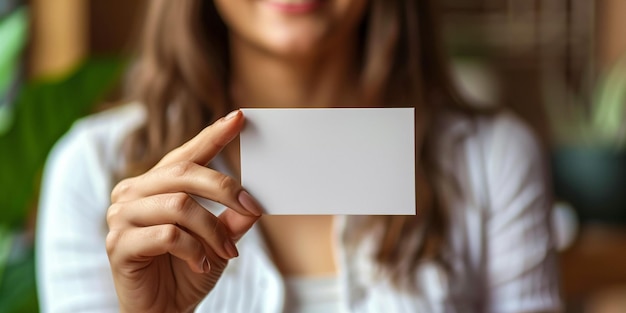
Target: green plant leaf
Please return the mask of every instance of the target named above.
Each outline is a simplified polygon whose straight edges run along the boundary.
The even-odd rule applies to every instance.
[[[38,312],[38,301],[36,288],[35,263],[34,254],[31,246],[31,249],[24,259],[15,262],[7,266],[4,277],[0,283],[0,313],[25,313]]]
[[[13,237],[10,232],[7,228],[0,225],[0,284],[3,280],[4,273],[8,263],[10,252],[12,247]]]
[[[125,66],[124,60],[117,58],[98,58],[88,60],[67,76],[53,80],[41,81],[28,83],[20,92],[14,105],[14,119],[12,128],[0,136],[0,224],[13,228],[20,225],[28,211],[36,202],[39,177],[49,151],[57,140],[67,131],[75,120],[91,112],[94,105],[101,101],[119,79]]]
[[[596,96],[594,109],[592,112],[592,122],[599,138],[601,140],[610,146],[615,146],[623,148],[624,143],[624,137],[626,118],[626,57],[625,57],[614,66],[602,82]]]
[[[3,95],[11,81],[12,78],[17,71],[18,60],[25,45],[28,31],[28,20],[27,11],[24,7],[16,10],[6,17],[0,20],[0,43],[2,43],[0,50],[0,95]]]

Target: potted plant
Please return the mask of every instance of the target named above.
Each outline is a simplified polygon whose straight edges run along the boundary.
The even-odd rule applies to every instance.
[[[549,108],[557,138],[561,141],[554,150],[552,156],[552,168],[556,195],[561,199],[570,203],[577,212],[581,220],[608,223],[626,223],[626,57],[613,66],[601,81],[593,97],[593,104],[588,108],[580,104],[570,111],[554,106]]]

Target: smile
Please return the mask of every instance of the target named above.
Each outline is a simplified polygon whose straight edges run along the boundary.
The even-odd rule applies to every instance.
[[[286,13],[308,13],[313,11],[317,9],[325,0],[266,0],[265,3],[277,10]]]

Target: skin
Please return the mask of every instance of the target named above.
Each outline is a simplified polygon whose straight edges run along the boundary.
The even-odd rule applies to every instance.
[[[260,1],[245,1],[217,0],[215,5],[231,30],[231,47],[233,70],[233,99],[243,107],[324,107],[346,105],[353,105],[357,100],[354,84],[356,80],[355,50],[357,46],[356,28],[364,13],[366,2],[361,0],[342,0],[328,1],[327,6],[317,13],[297,17],[281,14],[269,8]],[[336,272],[333,242],[333,216],[264,216],[260,221],[266,241],[276,265],[283,275],[311,276]],[[236,144],[225,151],[233,166],[236,170],[240,162]]]
[[[213,288],[230,259],[238,255],[234,243],[259,221],[275,262],[284,275],[318,275],[336,272],[332,216],[260,216],[262,208],[244,190],[236,180],[204,166],[220,153],[228,160],[236,173],[239,157],[236,145],[230,144],[244,126],[244,115],[236,110],[205,129],[193,139],[168,154],[153,168],[142,175],[122,181],[114,189],[111,196],[112,204],[107,213],[107,221],[110,230],[107,239],[107,247],[121,312],[190,312]],[[263,0],[216,0],[215,4],[230,30],[232,73],[232,97],[240,107],[324,107],[358,104],[355,89],[355,72],[356,28],[365,11],[366,0],[328,0],[316,11],[303,14],[287,14],[274,10]],[[195,194],[224,204],[229,208],[219,216],[214,216],[191,199],[189,194]]]

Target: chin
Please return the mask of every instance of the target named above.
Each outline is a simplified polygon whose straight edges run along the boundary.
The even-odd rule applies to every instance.
[[[232,35],[261,51],[283,57],[312,56],[342,45],[345,38],[355,35],[355,27],[363,16],[367,0],[215,0],[216,6]]]
[[[289,59],[303,57],[303,58],[312,57],[322,52],[327,44],[322,40],[317,39],[314,36],[300,35],[299,36],[274,38],[270,41],[266,42],[266,44],[260,44],[265,47],[266,52],[277,56],[289,58]]]

